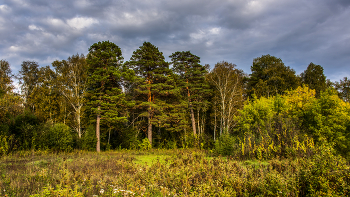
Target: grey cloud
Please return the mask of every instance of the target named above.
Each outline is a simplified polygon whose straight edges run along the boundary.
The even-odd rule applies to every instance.
[[[350,2],[346,0],[336,0],[332,1],[322,0],[288,0],[284,1],[272,0],[251,1],[241,0],[187,0],[165,1],[149,0],[145,1],[135,0],[62,0],[58,1],[36,0],[12,0],[1,3],[6,10],[0,13],[0,59],[7,59],[17,71],[20,67],[21,61],[31,59],[38,61],[41,66],[49,65],[53,59],[65,59],[69,56],[78,53],[87,53],[89,46],[98,41],[109,40],[121,46],[126,62],[135,50],[145,41],[149,41],[160,49],[168,60],[168,56],[175,51],[189,51],[200,56],[203,64],[208,63],[212,66],[219,61],[225,60],[236,64],[246,72],[250,72],[250,67],[254,58],[267,54],[271,54],[280,58],[289,66],[295,69],[299,73],[306,69],[307,65],[311,62],[322,65],[325,69],[326,75],[333,80],[337,80],[349,74],[347,70],[349,60],[350,32]]]

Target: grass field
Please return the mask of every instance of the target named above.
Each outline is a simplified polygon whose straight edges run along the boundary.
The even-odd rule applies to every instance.
[[[349,166],[343,163],[331,163],[322,155],[322,159],[325,163],[317,163],[317,159],[292,159],[261,161],[239,161],[224,157],[211,156],[204,151],[191,149],[183,150],[172,150],[128,151],[112,151],[99,153],[80,151],[56,154],[41,152],[18,152],[13,155],[1,158],[0,163],[0,196],[303,196],[307,195],[314,196],[320,195],[341,196],[349,195]],[[332,173],[320,173],[317,168],[333,168]]]

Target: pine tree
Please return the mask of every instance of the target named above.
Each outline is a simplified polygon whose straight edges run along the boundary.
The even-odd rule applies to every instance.
[[[190,112],[192,128],[194,136],[196,136],[198,130],[202,130],[200,128],[199,112],[208,106],[208,102],[204,97],[209,94],[210,88],[209,84],[205,81],[205,76],[207,72],[206,68],[200,64],[200,58],[189,51],[174,52],[170,57],[172,62],[174,72],[179,75],[179,81],[178,86],[182,89],[182,93],[188,102],[187,107]],[[196,124],[194,108],[198,109],[197,110],[197,129]]]
[[[123,59],[121,49],[113,43],[108,41],[104,41],[93,44],[89,49],[89,53],[87,57],[88,69],[88,88],[87,95],[91,109],[96,116],[96,133],[97,143],[96,148],[97,152],[100,152],[100,124],[111,125],[119,124],[127,121],[127,114],[123,113],[127,105],[125,98],[125,95],[122,91],[122,83],[123,85],[122,76],[123,70],[122,61]]]
[[[176,88],[173,74],[168,64],[164,59],[163,53],[159,51],[157,47],[148,42],[144,42],[142,46],[134,52],[130,60],[126,64],[128,67],[134,69],[138,78],[137,81],[137,85],[135,88],[136,97],[135,95],[136,107],[139,110],[140,114],[139,116],[147,118],[147,134],[149,142],[152,143],[152,125],[158,126],[159,128],[164,127],[170,127],[170,118],[169,114],[171,114],[176,106],[173,102],[180,92],[178,88]]]

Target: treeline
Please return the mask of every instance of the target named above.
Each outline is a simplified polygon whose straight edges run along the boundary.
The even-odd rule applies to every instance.
[[[89,49],[87,56],[76,54],[64,60],[55,60],[51,66],[41,67],[35,61],[24,61],[18,74],[13,75],[8,62],[1,59],[0,81],[0,155],[19,150],[40,150],[69,151],[73,149],[100,150],[123,148],[132,149],[194,147],[212,149],[221,154],[230,154],[242,157],[267,158],[278,156],[283,157],[312,154],[315,146],[327,145],[332,147],[339,153],[346,157],[350,157],[350,118],[349,93],[350,83],[347,78],[334,83],[326,79],[321,66],[310,63],[304,72],[298,75],[277,57],[266,55],[253,59],[250,76],[243,72],[235,64],[223,61],[216,64],[212,69],[207,65],[200,65],[200,58],[189,51],[176,52],[169,56],[171,62],[166,62],[162,52],[148,41],[134,51],[130,60],[124,62],[121,49],[110,41],[94,43]],[[15,76],[20,83],[21,94],[15,92],[13,81]]]

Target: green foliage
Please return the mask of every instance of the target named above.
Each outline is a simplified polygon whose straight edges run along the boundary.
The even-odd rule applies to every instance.
[[[251,72],[250,77],[248,80],[247,89],[248,96],[252,97],[254,93],[258,98],[263,96],[265,97],[274,96],[279,94],[283,94],[287,90],[291,90],[296,88],[299,84],[299,80],[295,74],[295,71],[289,67],[284,65],[281,59],[270,55],[264,55],[254,59],[251,68]]]
[[[122,128],[120,132],[119,140],[121,141],[121,145],[120,143],[121,148],[132,149],[138,149],[139,147],[140,140],[139,139],[139,134],[136,128]]]
[[[320,97],[319,96],[321,92],[326,90],[326,77],[323,72],[324,71],[322,66],[318,65],[315,65],[315,64],[311,62],[308,66],[306,70],[300,75],[301,77],[302,83],[306,85],[311,89],[315,90],[316,92],[316,97]]]
[[[236,138],[230,135],[230,134],[226,132],[220,136],[215,142],[215,151],[217,154],[224,155],[233,155],[235,150],[237,149],[236,144]]]
[[[285,157],[294,156],[311,156],[316,147],[320,146],[325,142],[331,145],[337,152],[348,158],[350,148],[348,130],[350,122],[349,113],[350,105],[339,99],[335,90],[329,89],[321,93],[318,99],[315,98],[315,91],[305,87],[299,87],[295,90],[286,92],[284,96],[279,96],[267,98],[262,97],[253,101],[248,101],[237,118],[238,124],[236,132],[240,137],[241,154],[249,157],[253,156],[259,158],[269,158],[273,155],[277,155]]]
[[[9,153],[10,149],[10,144],[12,140],[13,142],[13,134],[12,136],[0,135],[0,157],[4,155],[7,155]]]
[[[89,125],[86,130],[84,134],[83,134],[80,142],[81,144],[81,149],[91,151],[95,150],[96,141],[95,127],[93,125]]]
[[[66,125],[62,123],[57,123],[59,124],[55,124],[50,128],[48,133],[46,133],[47,139],[49,144],[48,145],[48,146],[52,151],[57,152],[69,152],[73,150],[73,142],[74,144],[71,128]]]
[[[349,133],[350,117],[350,104],[345,102],[338,97],[336,91],[332,89],[327,89],[325,92],[321,93],[320,97],[317,101],[317,105],[316,106],[320,108],[316,117],[315,116],[316,121],[315,130],[315,135],[321,139],[317,140],[321,143],[319,143],[320,146],[322,142],[321,138],[325,138],[330,144],[334,145],[335,150],[339,153],[348,158],[350,158],[350,137]]]
[[[350,80],[346,77],[344,77],[343,80],[338,81],[340,82],[335,82],[335,85],[334,83],[335,88],[338,92],[338,96],[344,101],[346,102],[350,102]]]
[[[324,144],[318,148],[318,152],[314,155],[310,161],[304,161],[303,166],[305,167],[301,169],[299,176],[300,196],[344,196],[350,194],[350,189],[349,185],[350,181],[350,170],[346,163],[345,159],[340,156],[335,155],[333,150],[330,145]]]
[[[309,136],[302,132],[301,126],[304,121],[301,114],[305,112],[305,106],[310,107],[309,102],[314,97],[314,93],[310,93],[307,87],[302,88],[300,87],[294,91],[287,92],[285,96],[279,96],[267,98],[263,97],[252,101],[248,101],[241,111],[239,116],[237,116],[237,128],[234,130],[239,137],[240,156],[243,157],[262,159],[269,159],[277,156],[282,157],[309,156],[313,153],[314,147],[313,135]]]
[[[176,83],[176,77],[169,68],[169,64],[164,59],[163,53],[159,51],[157,47],[148,42],[144,42],[133,54],[129,61],[124,64],[129,68],[135,70],[137,78],[136,80],[137,86],[132,91],[134,95],[133,96],[136,103],[135,108],[135,113],[140,117],[137,123],[142,127],[147,127],[147,136],[151,144],[152,142],[153,126],[156,126],[160,128],[167,128],[173,131],[181,131],[185,125],[183,120],[182,122],[184,102],[181,102],[180,95],[181,90]]]
[[[95,43],[91,46],[87,57],[88,69],[88,92],[89,104],[92,108],[91,109],[97,114],[101,115],[102,124],[114,123],[114,124],[126,121],[126,116],[123,116],[122,112],[126,106],[125,95],[121,90],[122,86],[122,74],[123,68],[121,64],[123,59],[121,49],[113,43],[108,41]]]
[[[125,93],[122,91],[123,83],[123,78],[126,73],[128,75],[134,73],[127,69],[125,70],[121,63],[123,59],[121,49],[114,43],[108,41],[104,41],[93,44],[89,49],[89,53],[86,60],[88,67],[87,77],[88,79],[88,89],[87,94],[88,104],[93,113],[96,117],[96,133],[97,141],[96,150],[100,152],[100,121],[103,126],[107,126],[112,129],[118,124],[127,122],[128,113],[127,108],[132,106],[133,102],[127,102]]]
[[[38,129],[39,123],[40,123],[38,118],[33,114],[30,112],[26,111],[22,114],[21,114],[15,118],[14,124],[11,129],[13,134],[14,134],[17,141],[17,145],[18,149],[23,150],[35,149],[36,145],[40,143],[39,140],[43,138],[42,137]]]
[[[144,138],[140,144],[139,143],[139,148],[142,150],[150,150],[152,147],[151,143],[149,142],[148,138]]]
[[[174,73],[178,75],[178,79],[175,85],[181,89],[182,98],[187,101],[187,105],[183,106],[187,108],[187,112],[189,112],[191,117],[190,121],[187,121],[192,123],[192,128],[194,135],[197,135],[197,132],[201,133],[200,128],[196,128],[196,123],[195,112],[203,114],[207,111],[209,104],[208,99],[208,95],[210,95],[210,87],[208,82],[206,81],[205,76],[208,72],[205,66],[200,65],[200,58],[189,51],[184,51],[180,52],[178,51],[169,56],[171,59],[172,69]],[[197,122],[200,122],[199,117],[197,117]]]

